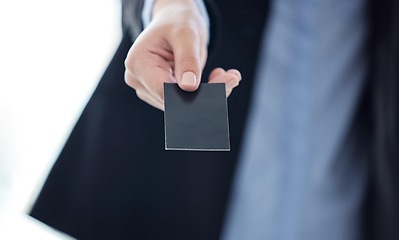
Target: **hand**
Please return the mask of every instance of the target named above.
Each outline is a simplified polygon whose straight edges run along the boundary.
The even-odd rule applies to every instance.
[[[181,89],[188,91],[195,91],[199,87],[202,70],[206,62],[207,56],[207,46],[208,34],[207,29],[203,20],[194,1],[190,0],[157,0],[154,6],[153,13],[153,19],[147,28],[141,33],[132,46],[125,61],[125,80],[127,84],[135,90],[137,95],[140,99],[161,110],[164,110],[163,82],[178,83]],[[216,68],[211,72],[208,83],[226,83],[226,94],[229,95],[234,87],[238,86],[241,76],[239,70],[231,69],[227,71],[221,68]]]

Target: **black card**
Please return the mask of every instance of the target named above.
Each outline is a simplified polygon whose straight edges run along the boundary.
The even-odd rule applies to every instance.
[[[229,130],[226,93],[224,83],[214,83],[210,84],[202,83],[197,91],[191,92],[182,91],[177,84],[164,83],[164,96],[165,110],[164,114],[165,126],[165,150],[187,150],[210,151],[230,151]]]

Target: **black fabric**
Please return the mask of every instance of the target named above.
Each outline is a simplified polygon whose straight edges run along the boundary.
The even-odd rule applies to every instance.
[[[168,152],[164,150],[163,113],[140,101],[123,81],[123,61],[132,42],[142,29],[140,15],[143,1],[123,0],[123,26],[126,34],[115,56],[83,113],[52,170],[32,210],[31,215],[46,223],[79,239],[218,239],[220,235],[243,133],[248,111],[261,38],[268,9],[268,1],[248,0],[206,1],[211,20],[211,52],[203,76],[207,76],[213,67],[238,68],[244,79],[229,98],[231,152]],[[372,165],[368,203],[365,209],[365,220],[370,239],[399,239],[398,231],[399,173],[398,166],[399,110],[398,106],[399,56],[399,3],[394,0],[370,0],[370,75],[367,89],[359,107],[359,114],[352,126],[361,131],[374,131],[371,145],[374,152]]]
[[[79,239],[216,239],[221,224],[229,182],[233,166],[232,153],[201,153],[164,151],[163,113],[140,101],[123,80],[123,61],[127,51],[131,45],[130,39],[125,37],[116,55],[83,113],[53,169],[31,213],[36,218]]]
[[[122,26],[123,32],[124,32],[128,33],[131,37],[133,39],[137,38],[137,37],[141,32],[143,29],[143,25],[141,15],[144,3],[144,0],[121,0],[122,4]]]
[[[371,216],[371,224],[374,239],[399,239],[399,1],[395,0],[372,0],[370,8],[371,46],[371,74],[370,76],[371,84],[369,113],[372,117],[372,127],[374,130],[374,153],[372,165],[372,178],[370,206]]]
[[[230,96],[229,103],[231,152],[186,152],[164,151],[163,113],[151,107],[137,98],[134,92],[124,82],[124,60],[132,42],[126,33],[118,50],[86,107],[51,172],[31,212],[32,216],[55,228],[80,239],[219,239],[244,125],[248,108],[253,77],[267,4],[256,1],[233,1],[224,8],[220,8],[220,17],[227,22],[220,39],[221,44],[216,55],[206,65],[204,76],[217,66],[240,69],[244,79],[237,90]],[[235,46],[246,46],[239,49]]]

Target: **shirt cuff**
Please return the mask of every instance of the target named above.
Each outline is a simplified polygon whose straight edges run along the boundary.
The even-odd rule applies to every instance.
[[[145,28],[150,24],[152,17],[152,11],[154,4],[156,0],[145,0],[142,12],[142,16],[143,27]],[[204,3],[203,0],[194,0],[196,3],[203,18],[205,22],[209,33],[210,22],[209,21],[209,16]]]

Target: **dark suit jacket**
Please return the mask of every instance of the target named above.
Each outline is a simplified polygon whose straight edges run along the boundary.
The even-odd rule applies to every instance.
[[[142,29],[140,16],[143,1],[122,0],[124,37],[116,53],[54,166],[31,212],[32,216],[79,239],[219,239],[239,152],[249,106],[260,41],[267,15],[268,5],[267,1],[248,0],[206,1],[211,17],[211,56],[207,63],[204,76],[215,67],[238,68],[243,76],[243,82],[228,99],[230,120],[231,152],[180,152],[164,150],[163,113],[140,101],[124,82],[124,59],[132,43]],[[393,184],[397,174],[391,167],[397,155],[389,147],[389,156],[376,155],[374,175],[370,189],[370,197],[365,209],[365,223],[371,234],[382,234],[377,229],[383,229],[387,239],[394,236],[389,224],[394,222],[393,215],[385,212],[397,212],[391,207],[396,207],[392,200],[397,196]],[[392,55],[386,48],[391,49],[393,43],[388,41],[399,34],[393,28],[385,29],[389,36],[382,39],[374,32],[370,42],[370,55],[372,59],[382,58],[386,64],[374,67],[370,74],[370,86],[359,109],[358,118],[353,124],[360,124],[373,135],[373,126],[381,127],[384,117],[371,118],[372,101],[379,96],[373,84],[382,82],[380,74],[386,67],[397,63],[399,53],[397,47],[394,61],[385,55]],[[381,23],[372,17],[373,30],[399,19],[393,14]],[[376,4],[370,8],[372,13],[379,16],[386,11],[385,7],[374,8]],[[374,219],[382,219],[388,223],[384,228],[375,228]],[[389,82],[397,82],[397,71],[395,76],[388,75]],[[388,135],[377,141],[383,148]],[[396,5],[398,11],[397,4],[386,0],[386,4]],[[385,48],[384,41],[392,44]],[[381,203],[390,204],[385,209]],[[388,172],[388,177],[380,177]],[[385,90],[378,89],[382,94]]]

